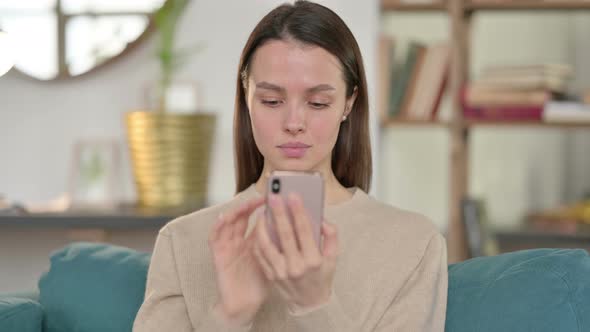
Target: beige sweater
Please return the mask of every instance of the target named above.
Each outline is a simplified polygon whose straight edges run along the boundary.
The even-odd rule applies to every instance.
[[[235,208],[240,202],[260,195],[252,185],[228,203],[204,209],[176,219],[163,227],[158,236],[149,269],[144,301],[135,320],[133,332],[158,331],[170,332],[191,331],[244,331],[267,332],[316,331],[320,332],[397,331],[444,331],[447,296],[447,258],[445,239],[425,217],[380,203],[359,189],[349,189],[355,193],[349,201],[325,208],[325,218],[338,226],[341,252],[338,260],[334,283],[334,292],[330,302],[313,311],[296,316],[290,313],[276,291],[270,297],[257,314],[251,328],[226,328],[211,312],[217,298],[215,273],[207,239],[210,229],[220,212]],[[250,228],[255,221],[250,220]]]

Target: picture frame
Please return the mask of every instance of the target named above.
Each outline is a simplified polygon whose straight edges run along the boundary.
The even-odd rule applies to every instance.
[[[117,189],[120,178],[121,156],[120,143],[114,139],[80,139],[73,144],[70,171],[68,185],[68,192],[70,199],[70,209],[103,209],[114,208],[120,203],[118,197]]]

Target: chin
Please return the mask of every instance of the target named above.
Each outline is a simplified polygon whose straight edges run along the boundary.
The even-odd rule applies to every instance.
[[[276,169],[278,170],[289,171],[302,171],[300,172],[312,171],[314,168],[313,163],[310,163],[310,162],[303,159],[289,159],[287,160],[282,160],[278,163],[276,163]]]

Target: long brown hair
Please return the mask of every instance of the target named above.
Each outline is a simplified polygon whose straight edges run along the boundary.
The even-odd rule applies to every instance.
[[[264,160],[254,141],[249,113],[245,95],[250,62],[255,51],[267,41],[292,39],[307,45],[319,46],[338,58],[341,64],[347,89],[346,93],[347,99],[353,95],[356,86],[357,96],[347,120],[342,122],[337,140],[332,152],[331,164],[335,177],[345,187],[358,187],[367,192],[369,191],[372,172],[371,150],[368,123],[369,113],[366,78],[361,53],[353,34],[339,16],[331,10],[321,5],[307,1],[297,1],[293,4],[283,4],[273,10],[264,17],[253,30],[242,52],[236,83],[236,97],[234,119],[234,138],[236,181],[236,192],[241,192],[259,179],[263,170]]]

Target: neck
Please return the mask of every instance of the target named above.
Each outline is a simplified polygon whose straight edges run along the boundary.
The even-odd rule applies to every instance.
[[[343,186],[338,181],[333,173],[331,170],[327,171],[320,171],[324,180],[325,194],[325,200],[324,202],[325,206],[334,205],[342,202],[352,198],[352,194]],[[256,183],[256,190],[260,193],[264,193],[266,189],[271,170],[267,170],[265,165],[261,176]]]

